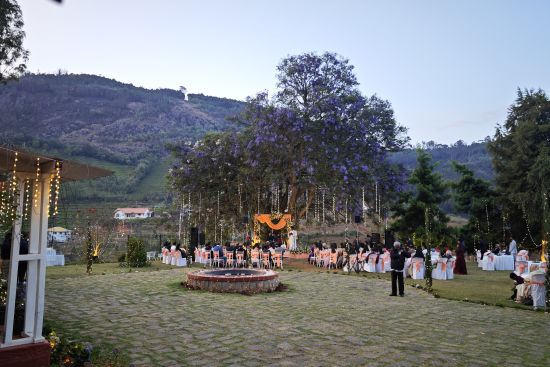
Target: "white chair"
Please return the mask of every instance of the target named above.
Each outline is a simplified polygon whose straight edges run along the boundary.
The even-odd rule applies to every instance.
[[[180,251],[174,250],[172,251],[171,249],[171,258],[170,265],[175,266],[176,266],[178,262],[178,258],[182,257]]]
[[[484,261],[482,270],[489,271],[495,271],[495,256],[493,253],[489,253],[484,256]]]
[[[156,258],[156,251],[150,251],[146,253],[147,259],[148,260],[155,260]]]
[[[416,279],[416,280],[420,279],[424,279],[425,272],[424,259],[420,258],[412,258],[411,262],[412,270],[412,279]]]
[[[533,308],[546,308],[546,295],[545,278],[545,274],[541,273],[542,274],[533,274],[531,277],[531,294],[533,301]]]
[[[385,253],[379,256],[379,260],[377,265],[376,267],[376,271],[380,273],[384,273],[387,271],[391,271],[391,265],[390,256],[388,252],[385,252]]]
[[[514,271],[516,274],[522,276],[520,275],[526,274],[529,272],[528,263],[528,261],[524,260],[517,260],[515,266],[515,271]]]
[[[176,266],[181,267],[183,267],[187,266],[187,259],[182,257],[181,258],[181,255],[177,257],[177,262]]]
[[[434,279],[443,280],[447,280],[447,274],[446,270],[447,266],[447,258],[439,258],[437,261],[437,265],[435,269],[432,270],[432,278]]]
[[[456,257],[452,257],[454,258],[449,259],[447,263],[446,270],[447,280],[455,279],[454,278],[454,270],[456,261]]]
[[[376,264],[377,254],[375,253],[371,253],[368,258],[368,260],[365,264],[364,266],[364,270],[368,272],[375,273],[376,271]]]

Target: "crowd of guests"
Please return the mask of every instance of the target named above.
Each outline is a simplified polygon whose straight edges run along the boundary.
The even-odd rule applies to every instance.
[[[310,250],[308,260],[311,264],[315,261],[317,251],[329,249],[333,253],[337,253],[337,268],[344,268],[350,261],[350,255],[359,255],[355,257],[356,261],[362,264],[368,263],[371,257],[376,257],[374,262],[378,264],[382,255],[386,252],[390,252],[390,249],[375,241],[369,236],[365,242],[361,242],[357,239],[352,243],[348,241],[339,244],[335,243],[328,245],[320,241],[310,246]],[[467,274],[465,255],[466,250],[464,240],[459,239],[456,246],[455,255],[453,255],[451,248],[443,242],[434,249],[435,256],[440,257],[444,257],[450,259],[456,256],[456,263],[454,273],[463,275]],[[400,250],[409,257],[425,259],[427,249],[420,246],[415,247],[412,240],[408,239],[403,245],[399,241]],[[348,264],[352,266],[355,264]]]
[[[215,253],[219,259],[220,266],[226,266],[228,259],[227,253],[231,253],[234,264],[237,260],[237,254],[242,254],[244,262],[248,262],[250,254],[252,250],[258,250],[263,254],[268,254],[268,259],[272,266],[274,266],[275,255],[278,254],[284,255],[287,249],[286,244],[281,241],[267,241],[261,244],[256,244],[254,245],[249,241],[241,243],[237,242],[227,242],[223,245],[217,243],[213,245],[209,242],[205,244],[204,250],[209,251],[212,260]],[[195,261],[195,253],[191,254],[193,261]]]

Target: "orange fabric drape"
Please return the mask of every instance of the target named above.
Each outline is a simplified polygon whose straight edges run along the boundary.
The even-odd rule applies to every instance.
[[[271,229],[276,230],[280,230],[286,227],[289,221],[290,223],[291,220],[291,214],[284,214],[277,223],[273,223],[271,219],[271,215],[269,214],[256,214],[254,219],[260,223],[265,224]]]

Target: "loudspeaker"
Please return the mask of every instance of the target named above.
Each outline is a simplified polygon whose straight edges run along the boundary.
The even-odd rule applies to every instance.
[[[190,244],[197,246],[199,242],[199,235],[198,228],[196,227],[191,227],[190,230]]]
[[[385,231],[385,246],[386,248],[390,248],[393,247],[393,242],[394,244],[395,239],[394,235],[392,231]]]
[[[380,242],[380,233],[372,233],[371,236],[371,242],[374,244],[379,244]]]
[[[357,223],[357,224],[362,222],[362,217],[360,215],[356,215],[354,219],[355,223]]]
[[[200,247],[204,247],[205,245],[205,234],[204,232],[200,232],[199,235],[199,243]]]
[[[249,223],[249,219],[248,216],[243,216],[242,219],[242,224],[247,224]]]

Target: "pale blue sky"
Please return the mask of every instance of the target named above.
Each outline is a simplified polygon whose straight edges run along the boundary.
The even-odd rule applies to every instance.
[[[542,0],[509,1],[501,0],[366,1],[274,0],[65,0],[62,6],[48,0],[20,0],[27,33],[26,46],[31,52],[29,67],[30,71],[54,72],[60,68],[72,73],[97,74],[147,88],[186,86],[190,92],[240,99],[266,89],[272,91],[275,87],[275,67],[282,58],[290,54],[332,51],[348,58],[355,67],[361,90],[368,95],[375,93],[392,102],[398,122],[408,127],[412,142],[434,140],[446,144],[461,139],[471,142],[493,134],[496,124],[504,120],[509,106],[514,100],[517,88],[543,88],[550,94],[550,1]]]

